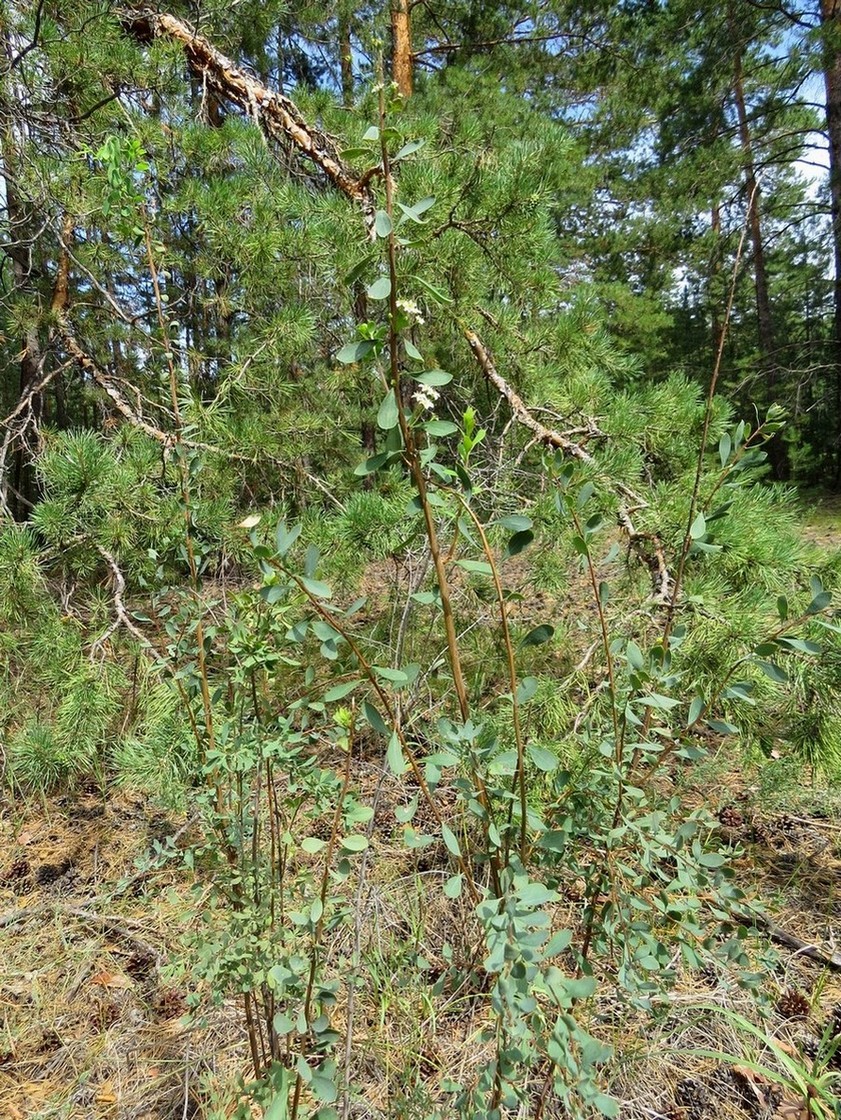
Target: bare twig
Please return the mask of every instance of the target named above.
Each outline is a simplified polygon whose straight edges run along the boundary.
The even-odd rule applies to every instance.
[[[140,644],[144,649],[153,651],[156,660],[161,660],[153,645],[137,627],[129,615],[124,602],[125,586],[125,579],[113,555],[97,543],[96,550],[105,561],[111,572],[113,579],[113,596],[116,618],[105,634],[98,638],[92,648],[92,652],[103,645],[119,625],[123,625]]]
[[[51,911],[76,918],[88,925],[99,926],[110,934],[131,945],[141,954],[151,960],[160,962],[162,954],[136,933],[125,920],[118,919],[109,915],[99,914],[85,907],[74,907],[54,901],[19,908],[0,916],[0,929],[7,928],[21,922],[43,917]]]
[[[243,461],[251,461],[248,456],[241,455],[206,443],[185,438],[177,438],[174,433],[168,433],[151,423],[135,408],[131,406],[116,384],[116,379],[106,370],[101,367],[81,345],[66,319],[61,319],[59,329],[60,337],[65,347],[73,360],[111,400],[115,408],[128,423],[167,448],[171,448],[178,442],[191,449],[204,451]]]
[[[5,488],[12,488],[6,476],[5,464],[9,448],[15,439],[23,435],[30,422],[33,402],[52,380],[67,369],[71,362],[66,362],[57,366],[42,376],[28,388],[12,411],[0,424],[6,430],[0,450],[0,482],[5,483],[0,493],[0,500],[5,507]],[[47,356],[46,352],[42,357],[40,364],[42,371]],[[25,413],[21,422],[15,423]]]
[[[593,458],[584,448],[564,434],[547,427],[537,420],[516,392],[498,372],[489,352],[477,333],[469,328],[465,328],[464,334],[474,354],[487,381],[492,384],[506,401],[515,417],[521,425],[532,431],[538,441],[546,446],[560,450],[564,455],[588,464],[593,463]]]
[[[754,927],[762,931],[774,942],[794,951],[799,955],[807,958],[823,966],[836,971],[841,971],[841,955],[834,953],[828,955],[823,952],[815,945],[776,925],[763,915],[759,914],[734,914],[735,918],[744,925]]]
[[[586,438],[604,435],[593,421],[584,429],[579,427],[569,432],[560,432],[543,424],[499,372],[487,347],[474,329],[464,328],[464,334],[486,379],[508,404],[515,419],[533,433],[535,441],[583,464],[595,467],[595,459],[574,436],[584,432]],[[670,602],[673,584],[666,561],[662,542],[658,534],[636,530],[632,517],[632,510],[644,508],[648,504],[626,484],[611,480],[610,485],[623,497],[617,512],[618,521],[627,535],[629,546],[642,560],[651,572],[654,602],[663,606]]]

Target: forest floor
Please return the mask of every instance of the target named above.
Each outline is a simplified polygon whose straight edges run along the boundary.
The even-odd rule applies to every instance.
[[[185,936],[197,928],[207,884],[176,860],[159,865],[146,859],[154,843],[174,835],[182,848],[194,839],[184,818],[127,793],[90,787],[75,794],[0,805],[0,1117],[15,1120],[174,1120],[233,1116],[249,1073],[248,1050],[238,1004],[229,999],[188,1016]],[[587,1028],[614,1046],[617,1058],[608,1073],[609,1089],[623,1103],[622,1115],[647,1120],[712,1120],[719,1117],[809,1120],[805,1100],[795,1090],[774,1088],[761,1066],[779,1067],[780,1052],[820,1076],[833,1073],[834,1058],[813,1057],[826,1026],[841,1016],[841,972],[757,936],[749,942],[760,990],[758,999],[724,969],[686,976],[653,1012],[618,1013],[608,985],[592,1002]],[[441,905],[447,854],[434,848],[410,854],[395,840],[392,808],[406,797],[396,778],[382,783],[380,767],[368,760],[355,777],[363,791],[381,789],[365,898],[364,953],[377,978],[376,990],[362,992],[353,1028],[353,1081],[365,1089],[354,1097],[347,1116],[385,1119],[423,1116],[441,1077],[482,1062],[480,1002],[407,990],[401,983],[401,960],[408,948],[426,958],[433,976],[447,967],[442,946],[452,938],[452,904]],[[821,787],[769,781],[755,785],[721,751],[678,788],[689,806],[704,799],[733,845],[736,882],[761,902],[774,922],[829,958],[841,950],[841,796]],[[805,534],[822,550],[841,548],[841,500],[807,498]],[[581,900],[570,896],[558,904],[558,924],[581,925]],[[333,946],[336,968],[347,967],[348,945]],[[759,1037],[735,1026],[734,1014],[758,1026]],[[729,1054],[733,1061],[702,1055],[703,1050]],[[544,1118],[561,1116],[549,1103]],[[472,925],[465,905],[465,935]],[[337,1030],[346,1010],[336,1010]]]
[[[804,535],[812,542],[828,552],[841,549],[841,495],[808,490],[801,492],[800,504]]]
[[[238,1008],[232,1000],[191,1019],[186,1013],[189,983],[179,972],[184,933],[198,924],[191,877],[176,867],[136,869],[152,842],[177,833],[185,823],[135,799],[89,792],[36,804],[2,819],[0,873],[0,1013],[0,1116],[16,1119],[165,1120],[234,1114],[239,1079],[248,1079],[248,1050]],[[709,1009],[719,1007],[757,1022],[755,998],[723,970],[687,977],[651,1019],[643,1013],[617,1022],[609,999],[595,1002],[590,1030],[611,1040],[619,1055],[611,1090],[626,1104],[623,1115],[676,1120],[776,1116],[783,1120],[807,1120],[795,1093],[776,1097],[767,1078],[748,1069],[752,1061],[775,1064],[768,1050]],[[428,1083],[432,1094],[440,1076],[470,1062],[466,1054],[480,1027],[465,1008],[424,1006],[400,987],[398,942],[412,939],[434,969],[442,966],[441,945],[447,938],[429,892],[422,927],[404,918],[423,878],[437,878],[435,866],[398,866],[384,839],[373,848],[379,869],[369,881],[367,948],[381,959],[382,991],[365,993],[358,1023],[359,1064],[371,1072],[364,1106],[358,1101],[350,1115],[374,1117],[411,1115],[389,1107],[410,1078]],[[827,799],[799,812],[760,812],[739,774],[715,777],[729,839],[742,851],[733,861],[737,879],[750,895],[761,899],[778,925],[831,956],[841,927],[841,826]],[[813,1048],[841,999],[841,975],[785,948],[769,950],[758,938],[753,945],[765,1004],[764,1029],[794,1055]],[[691,1052],[711,1048],[732,1054],[735,1066]],[[575,921],[575,898],[561,902],[561,922]]]

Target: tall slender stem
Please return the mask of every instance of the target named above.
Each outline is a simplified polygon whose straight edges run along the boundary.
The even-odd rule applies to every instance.
[[[414,435],[408,420],[402,396],[400,367],[399,336],[396,327],[399,311],[397,299],[396,237],[394,226],[394,186],[385,132],[386,128],[384,94],[380,89],[380,130],[383,173],[385,185],[386,209],[390,223],[387,245],[387,255],[390,285],[389,304],[389,333],[388,342],[390,383],[395,396],[399,424],[404,445],[404,457],[418,493],[431,555],[439,588],[449,659],[462,719],[468,721],[470,713],[470,705],[462,668],[448,579],[441,551],[435,520],[428,498],[425,480]]]
[[[148,219],[144,221],[145,247],[169,377],[169,385],[181,486],[183,515],[185,524],[185,545],[191,585],[197,609],[196,628],[196,653],[205,726],[206,742],[197,744],[204,760],[207,752],[215,750],[215,736],[205,649],[205,638],[201,605],[198,595],[198,571],[193,538],[189,468],[185,455],[183,440],[183,426],[178,395],[178,376],[167,324],[165,319],[158,271],[154,256],[150,225]],[[218,807],[221,807],[221,790],[218,779],[214,778]]]
[[[528,854],[527,837],[527,795],[525,771],[525,745],[521,722],[520,706],[517,694],[518,682],[513,644],[508,623],[507,610],[499,569],[482,523],[473,510],[461,495],[455,494],[461,505],[472,521],[480,538],[485,556],[491,569],[500,615],[500,621],[506,654],[507,666],[512,698],[512,716],[517,756],[517,769],[515,780],[519,793],[521,819],[520,824],[520,861],[525,866]]]

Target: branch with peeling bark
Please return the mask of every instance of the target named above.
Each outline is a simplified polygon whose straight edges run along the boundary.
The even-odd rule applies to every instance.
[[[169,434],[146,420],[139,411],[133,409],[120,391],[113,377],[95,361],[79,342],[66,319],[62,318],[59,322],[58,334],[71,358],[111,400],[115,408],[128,423],[167,448],[173,446],[176,441],[174,434]],[[180,442],[186,447],[211,453],[242,461],[250,462],[251,458],[201,442],[181,438]]]
[[[488,349],[474,330],[465,327],[464,335],[486,379],[507,402],[515,419],[532,433],[535,441],[560,452],[565,456],[588,465],[594,465],[594,458],[582,445],[570,437],[575,433],[562,433],[543,424],[536,418],[517,393],[499,373]],[[636,529],[631,514],[632,509],[644,508],[646,503],[628,486],[614,481],[610,484],[622,497],[617,513],[619,523],[627,535],[629,545],[649,569],[652,579],[653,601],[661,606],[669,603],[673,584],[666,561],[662,542],[657,534],[641,532]],[[600,434],[594,426],[591,434]]]
[[[109,568],[113,579],[113,597],[116,619],[104,634],[95,641],[92,651],[92,655],[96,648],[101,648],[111,635],[122,625],[140,644],[142,648],[153,655],[153,659],[157,661],[161,660],[153,645],[142,633],[133,622],[125,606],[124,598],[126,587],[124,576],[113,555],[100,545],[95,545],[96,549]]]
[[[314,164],[343,195],[360,207],[370,237],[374,235],[375,199],[370,187],[371,174],[360,176],[342,160],[332,139],[308,123],[293,102],[281,93],[270,89],[230,59],[184,21],[171,14],[140,10],[123,14],[123,27],[137,42],[146,43],[162,37],[181,45],[189,68],[218,95],[250,114],[266,136],[291,146]],[[562,433],[541,423],[497,370],[487,349],[475,331],[466,328],[464,334],[487,380],[507,402],[516,420],[531,431],[536,441],[582,463],[593,464],[593,456],[572,436],[582,435],[586,438],[602,435],[593,422],[585,431]],[[632,549],[651,571],[654,602],[668,604],[673,586],[659,535],[636,530],[631,513],[647,504],[626,485],[614,481],[610,483],[623,499],[617,516]],[[97,379],[122,413],[137,424],[138,419],[128,415],[126,402],[120,399],[112,383]],[[155,439],[160,435],[149,429]]]
[[[79,343],[66,320],[61,319],[59,329],[59,334],[64,345],[71,357],[84,373],[88,374],[91,378],[108,396],[119,413],[130,423],[158,442],[168,445],[174,441],[168,435],[145,420],[132,409],[111,379],[88,354]]]
[[[374,196],[364,179],[342,160],[332,139],[306,121],[294,103],[282,93],[270,89],[230,59],[184,21],[171,14],[143,10],[123,13],[123,27],[137,42],[146,43],[161,37],[177,43],[183,48],[188,67],[218,96],[236,105],[251,116],[267,137],[290,145],[320,170],[333,186],[361,208],[369,234],[373,237],[375,210]]]

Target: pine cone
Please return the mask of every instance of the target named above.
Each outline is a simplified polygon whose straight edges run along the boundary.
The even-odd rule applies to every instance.
[[[720,980],[720,974],[718,968],[711,963],[707,963],[701,969],[699,973],[700,979],[711,988],[717,988]]]
[[[71,860],[65,859],[59,863],[53,864],[47,863],[43,864],[37,869],[36,876],[36,883],[40,886],[48,886],[64,876],[73,866]]]
[[[709,1092],[703,1084],[695,1078],[687,1077],[678,1082],[675,1091],[675,1101],[678,1106],[684,1109],[689,1120],[702,1120],[706,1116],[709,1103]]]
[[[819,1057],[821,1049],[821,1040],[812,1034],[804,1034],[797,1039],[798,1045],[803,1057],[813,1060]]]
[[[152,1005],[154,1013],[161,1019],[169,1019],[178,1018],[185,1014],[187,1007],[183,994],[175,988],[164,988],[159,991]]]
[[[836,1004],[830,1011],[826,1025],[829,1029],[831,1038],[833,1039],[841,1037],[841,1004]]]
[[[27,860],[23,859],[19,859],[11,864],[9,868],[0,875],[0,884],[4,885],[13,886],[29,879],[31,875],[31,867]]]
[[[146,979],[154,971],[156,960],[153,954],[149,952],[138,951],[132,954],[127,960],[124,966],[125,972],[135,980],[139,980]]]
[[[811,1010],[809,1001],[803,993],[795,988],[790,988],[782,994],[777,1002],[776,1009],[783,1018],[788,1020],[807,1019]]]
[[[719,821],[723,827],[733,829],[741,829],[744,825],[744,816],[735,805],[727,805],[722,808],[718,814]]]

